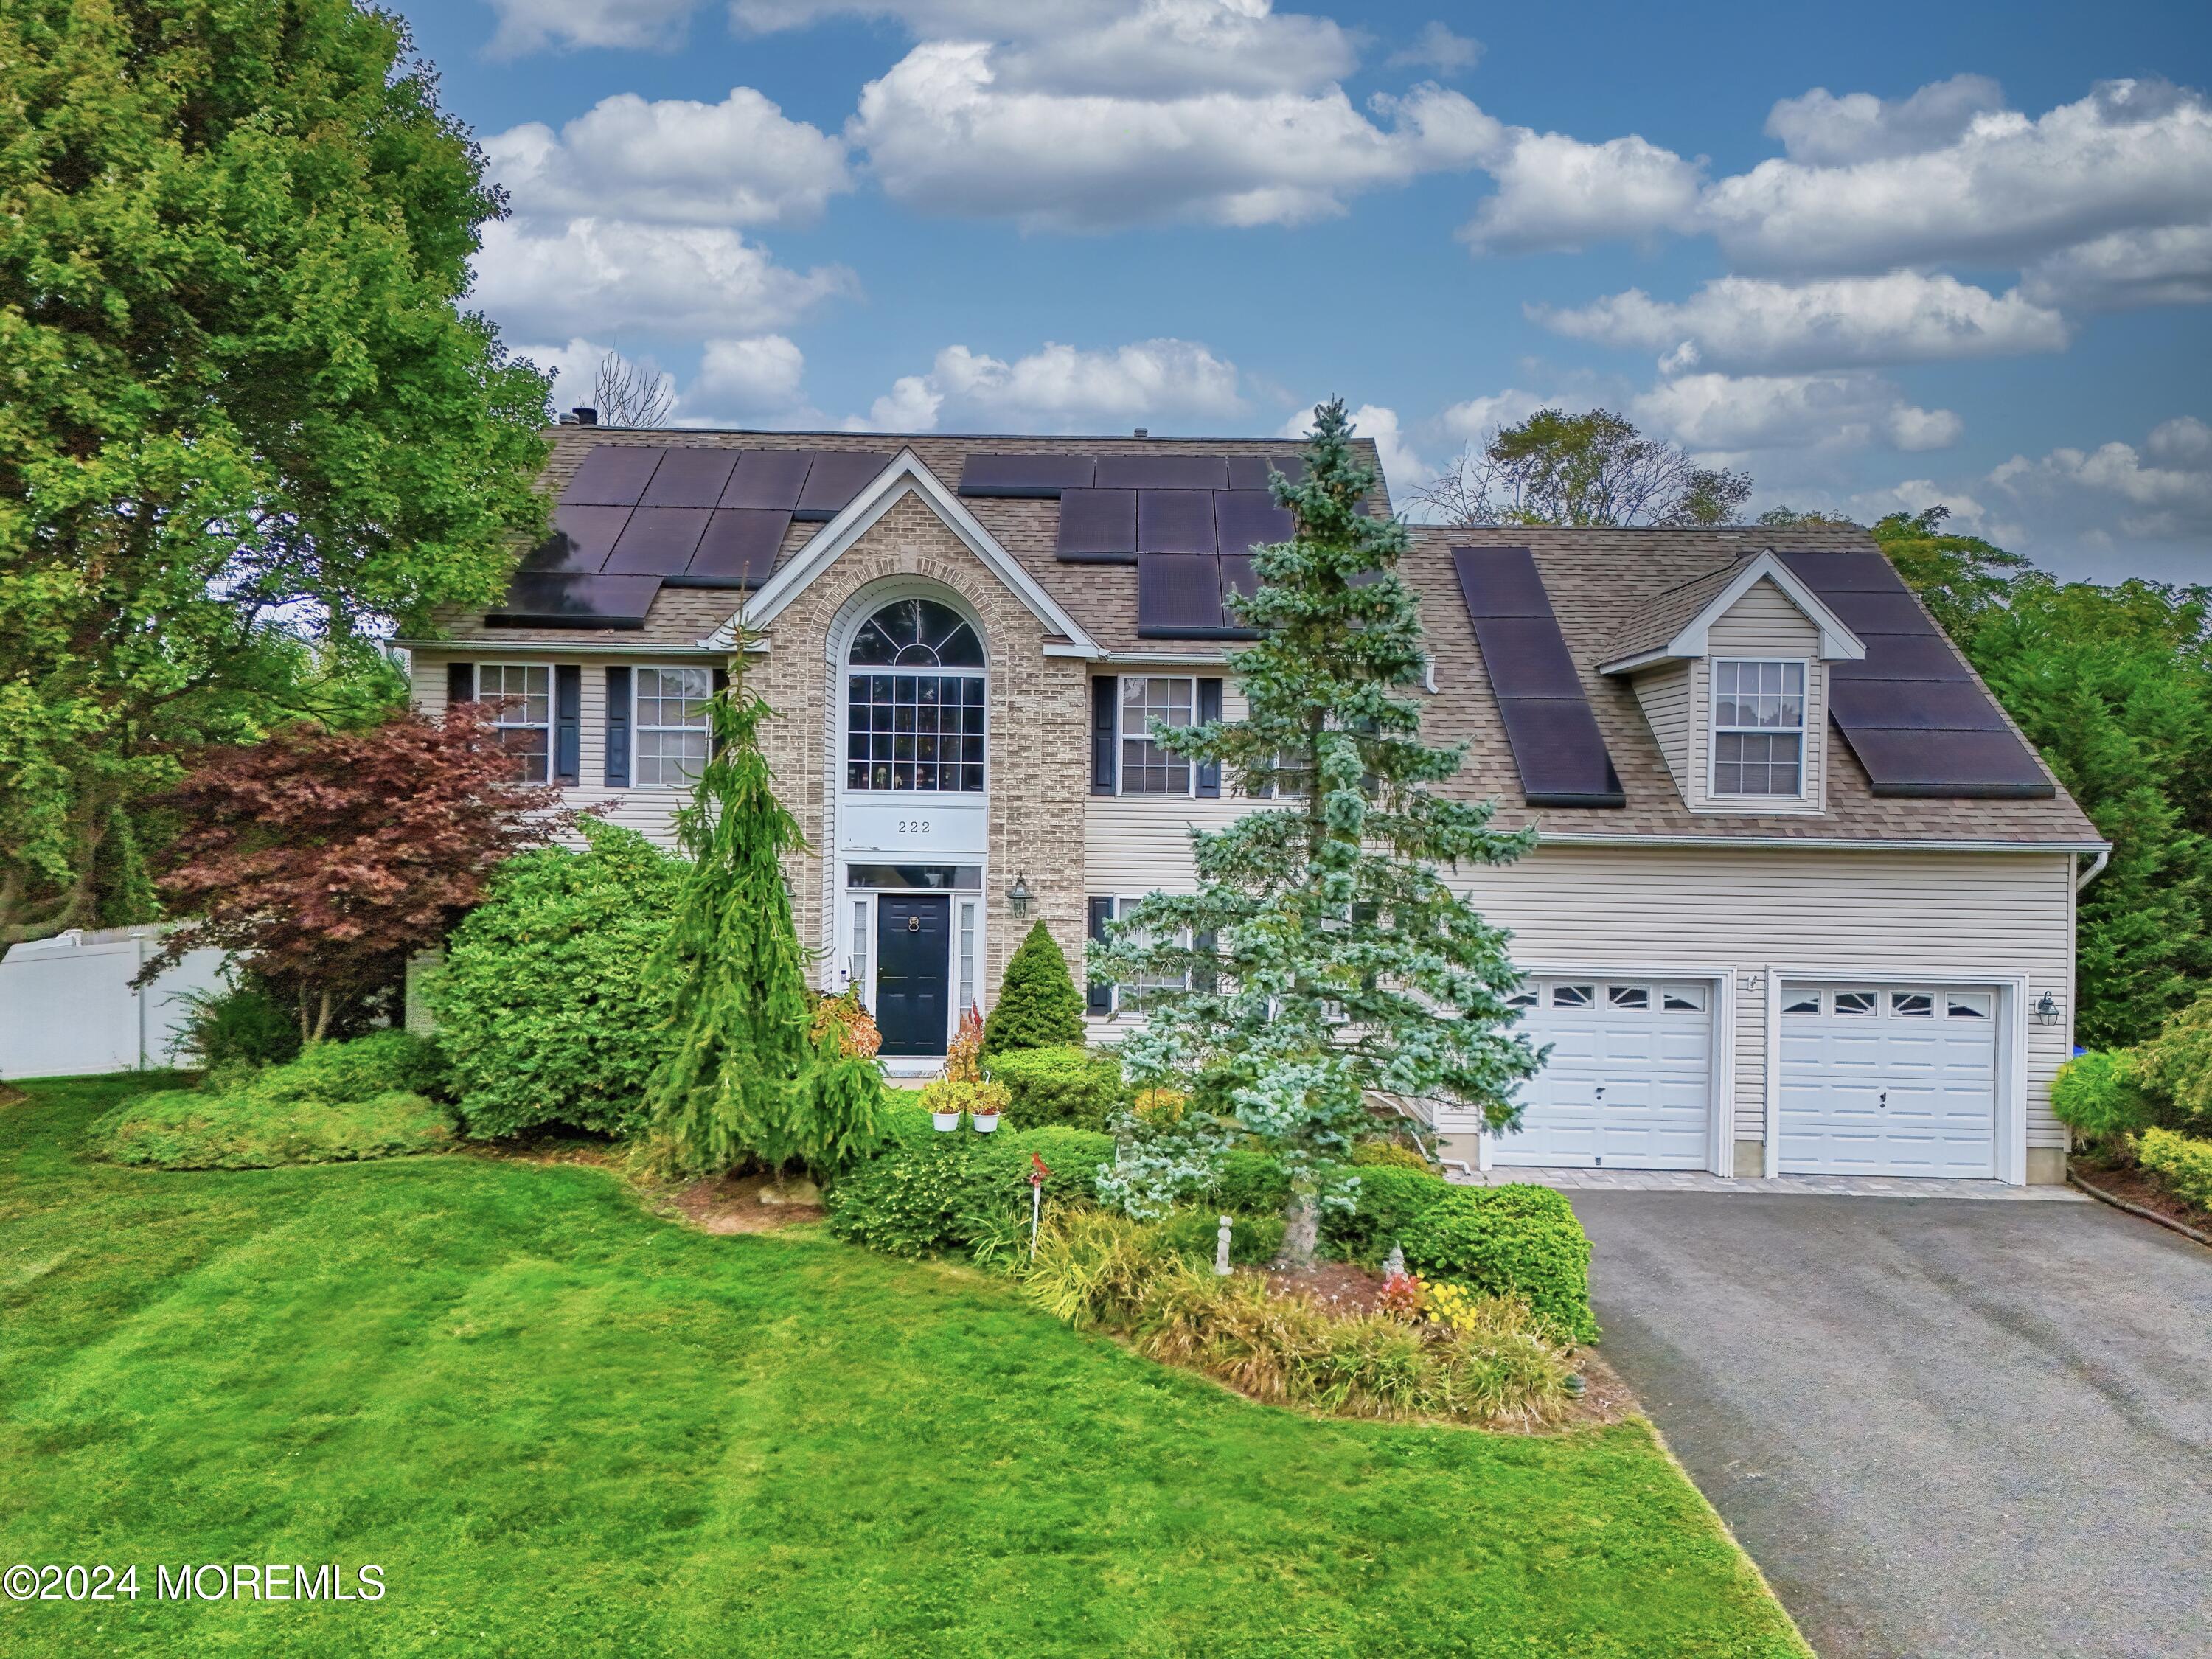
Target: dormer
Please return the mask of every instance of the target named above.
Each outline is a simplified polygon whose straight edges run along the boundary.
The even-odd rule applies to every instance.
[[[1685,802],[1692,811],[1729,814],[1814,814],[1825,811],[1829,664],[1864,658],[1865,645],[1805,582],[1769,549],[1659,595],[1638,627],[1600,665],[1600,672],[1632,684]]]

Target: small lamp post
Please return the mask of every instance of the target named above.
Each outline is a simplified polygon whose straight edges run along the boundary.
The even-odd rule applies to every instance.
[[[1025,873],[1018,874],[1008,894],[1011,914],[1018,919],[1026,915],[1033,896],[1026,883]]]

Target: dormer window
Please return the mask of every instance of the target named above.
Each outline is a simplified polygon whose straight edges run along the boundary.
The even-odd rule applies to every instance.
[[[1804,792],[1806,664],[1799,660],[1724,659],[1712,663],[1712,793],[1717,797],[1801,797]]]

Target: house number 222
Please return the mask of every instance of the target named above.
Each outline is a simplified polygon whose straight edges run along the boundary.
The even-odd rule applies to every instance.
[[[930,821],[922,819],[902,819],[897,821],[896,832],[902,835],[921,835],[929,833],[931,829]]]

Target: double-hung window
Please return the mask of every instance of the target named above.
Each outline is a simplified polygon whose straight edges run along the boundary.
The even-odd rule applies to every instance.
[[[552,731],[551,670],[545,665],[488,663],[479,665],[478,700],[492,707],[492,725],[506,753],[514,758],[516,781],[541,784],[549,781]]]
[[[1169,728],[1188,727],[1195,720],[1196,682],[1194,678],[1179,676],[1123,676],[1120,683],[1121,787],[1122,793],[1190,794],[1192,783],[1191,762],[1161,747],[1150,734],[1154,720]]]
[[[710,742],[708,702],[713,690],[709,672],[703,668],[641,667],[635,673],[635,784],[641,787],[688,788],[705,766]]]
[[[1806,665],[1797,660],[1720,659],[1713,663],[1713,742],[1712,793],[1718,797],[1801,797],[1804,792]]]

